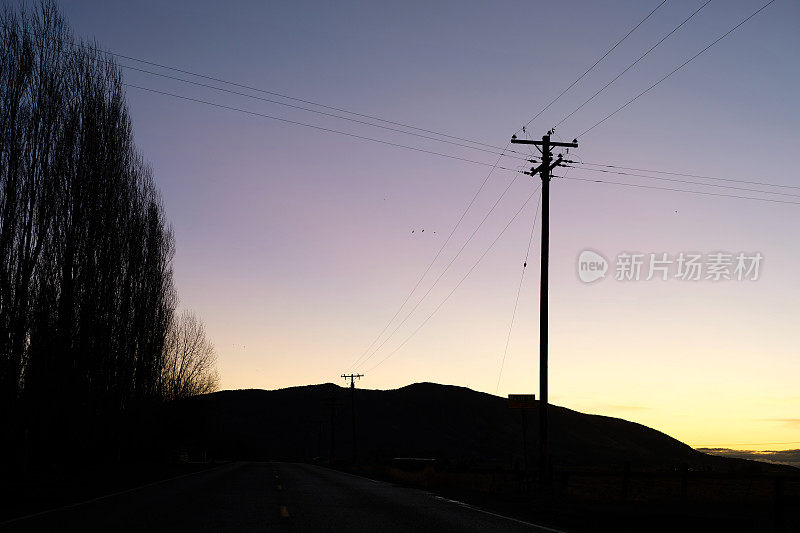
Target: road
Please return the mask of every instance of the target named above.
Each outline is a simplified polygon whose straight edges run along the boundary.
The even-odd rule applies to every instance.
[[[553,531],[470,507],[423,491],[372,480],[313,465],[290,463],[230,463],[214,468],[28,517],[0,525],[1,531],[145,531],[150,530],[193,531],[378,531],[382,533],[397,531],[469,531],[480,532]]]

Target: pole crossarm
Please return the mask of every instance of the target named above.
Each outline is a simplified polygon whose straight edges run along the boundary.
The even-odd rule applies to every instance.
[[[343,374],[340,376],[346,380],[349,379],[350,381],[351,386],[353,386],[354,380],[355,379],[359,379],[365,375],[363,374]]]
[[[521,139],[517,139],[516,136],[512,136],[511,141],[512,144],[523,144],[540,146],[544,145],[544,141]],[[576,139],[572,143],[557,142],[551,142],[546,143],[551,147],[579,147]]]

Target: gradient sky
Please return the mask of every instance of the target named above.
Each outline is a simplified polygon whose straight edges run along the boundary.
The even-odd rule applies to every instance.
[[[175,275],[181,306],[198,312],[217,348],[223,388],[273,388],[338,381],[393,315],[446,238],[489,170],[485,167],[309,129],[128,88],[138,146],[154,169],[176,237]],[[551,199],[551,402],[578,410],[620,417],[650,425],[692,445],[763,449],[797,448],[800,437],[800,251],[797,246],[800,206],[563,180],[553,181]],[[92,37],[112,51],[285,94],[499,146],[657,5],[658,1],[497,2],[141,2],[62,2],[62,7],[78,35]],[[800,32],[800,4],[779,0],[645,96],[582,138],[575,154],[584,161],[800,186],[795,164],[800,140]],[[534,190],[539,180],[520,175],[495,211],[416,312],[364,367],[363,388],[394,388],[421,381],[449,383],[497,394],[538,392],[538,227],[499,390],[498,375],[536,202],[530,204],[448,302],[403,348],[373,370],[445,297]],[[762,252],[765,263],[756,282],[602,281],[586,286],[576,276],[576,256],[588,247],[612,259],[620,252]],[[689,58],[765,3],[754,1],[714,1],[595,100],[559,127],[556,133],[566,142]],[[538,138],[703,3],[671,0],[529,128]],[[126,70],[126,82],[493,164],[493,155],[359,125]],[[424,294],[515,174],[496,170],[421,287]],[[570,169],[567,175],[681,188],[701,188]],[[517,169],[520,161],[504,157],[502,165]]]

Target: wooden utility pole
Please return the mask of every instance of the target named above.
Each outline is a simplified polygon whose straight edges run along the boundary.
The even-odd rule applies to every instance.
[[[527,421],[528,415],[527,411],[535,409],[535,395],[531,394],[508,394],[509,408],[520,410],[522,419],[522,439],[523,461],[523,468],[524,478],[527,484],[528,472]]]
[[[341,377],[350,380],[351,398],[352,427],[352,443],[353,463],[355,463],[357,458],[356,427],[355,408],[354,380],[359,379],[365,375],[362,374],[342,374]]]
[[[335,445],[335,413],[336,407],[340,405],[334,396],[331,396],[325,403],[330,409],[330,460],[331,464],[335,462],[335,452],[336,454]]]
[[[562,160],[561,154],[554,163],[552,157],[552,147],[578,147],[576,138],[572,143],[554,142],[550,140],[550,131],[539,141],[518,139],[513,135],[510,143],[535,145],[541,154],[541,164],[537,167],[533,167],[526,174],[533,176],[539,174],[542,181],[542,216],[540,298],[540,398],[539,433],[540,441],[539,466],[540,478],[545,485],[549,482],[548,417],[548,306],[549,242],[549,206],[550,178],[552,169],[561,164]]]

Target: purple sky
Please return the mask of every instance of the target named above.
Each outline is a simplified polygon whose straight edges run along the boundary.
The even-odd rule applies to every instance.
[[[337,380],[385,326],[440,247],[489,171],[486,167],[292,125],[130,88],[128,94],[138,146],[153,166],[176,237],[175,275],[182,305],[201,315],[216,346],[224,388],[271,388]],[[563,180],[555,180],[551,200],[551,400],[559,405],[641,421],[694,445],[725,446],[732,444],[800,441],[800,347],[797,231],[800,206]],[[92,37],[112,51],[272,91],[502,147],[515,132],[658,4],[654,1],[505,2],[64,2],[62,7],[78,35]],[[779,0],[638,101],[579,139],[580,148],[570,153],[583,161],[800,186],[795,166],[799,140],[800,5]],[[535,198],[458,290],[406,345],[377,367],[451,291],[538,184],[521,174],[487,221],[413,315],[361,370],[368,373],[360,386],[385,389],[419,381],[450,383],[498,394],[538,391],[538,225],[499,390],[498,375],[536,204]],[[764,4],[760,1],[713,2],[555,132],[566,142],[652,84]],[[615,281],[612,277],[587,286],[576,275],[576,256],[588,247],[614,260],[619,252],[760,252],[765,257],[758,282]],[[538,138],[704,3],[670,0],[528,129]],[[489,163],[495,156],[125,70],[127,83]],[[498,169],[492,176],[421,287],[422,296],[516,174]],[[745,195],[749,193],[569,169],[565,175]],[[505,157],[500,165],[516,169],[522,161]],[[760,195],[800,203],[799,196]],[[772,189],[800,196],[800,189]]]

